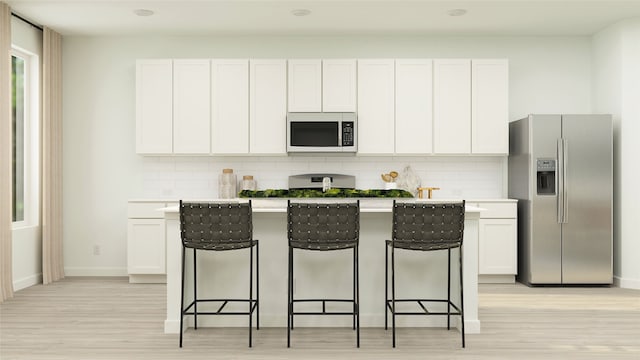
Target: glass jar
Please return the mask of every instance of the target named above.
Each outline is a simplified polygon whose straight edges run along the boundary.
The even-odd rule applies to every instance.
[[[252,175],[244,175],[241,184],[241,190],[247,190],[254,191],[257,189],[257,185],[255,180],[254,180]]]
[[[227,199],[236,198],[237,196],[236,185],[237,187],[237,179],[235,174],[233,174],[233,169],[223,169],[223,173],[219,175],[218,187],[219,193],[219,199]]]

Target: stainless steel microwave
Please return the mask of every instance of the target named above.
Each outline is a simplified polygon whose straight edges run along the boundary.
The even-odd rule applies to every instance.
[[[356,113],[324,112],[307,113],[295,112],[291,112],[287,114],[287,152],[295,153],[314,152],[332,152],[353,153],[357,152],[357,120]]]

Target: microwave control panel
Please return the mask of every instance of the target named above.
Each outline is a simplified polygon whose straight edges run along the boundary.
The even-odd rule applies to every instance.
[[[342,122],[342,146],[354,146],[354,122]]]

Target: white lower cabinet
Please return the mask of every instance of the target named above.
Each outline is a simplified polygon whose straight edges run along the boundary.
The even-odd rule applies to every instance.
[[[476,205],[487,210],[481,212],[479,224],[478,268],[479,282],[490,283],[495,283],[514,282],[517,271],[517,202],[509,201],[511,202],[480,202]]]
[[[127,264],[129,279],[130,283],[162,283],[166,282],[166,235],[164,213],[156,209],[167,207],[167,203],[161,202],[129,202],[128,207],[127,252]]]

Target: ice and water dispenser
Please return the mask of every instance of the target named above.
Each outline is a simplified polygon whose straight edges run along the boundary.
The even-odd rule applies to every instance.
[[[556,195],[556,159],[537,159],[537,172],[536,176],[537,186],[537,195]]]

